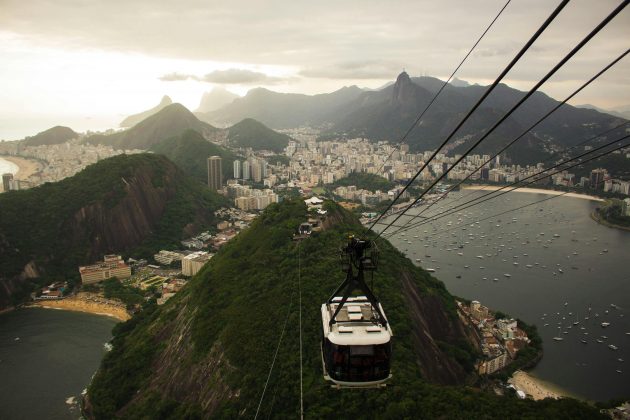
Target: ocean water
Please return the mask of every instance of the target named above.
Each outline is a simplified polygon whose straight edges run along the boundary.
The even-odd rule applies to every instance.
[[[436,269],[434,276],[443,281],[452,294],[480,302],[493,309],[502,311],[536,326],[544,342],[544,358],[531,373],[568,391],[574,395],[593,400],[605,400],[630,394],[630,232],[604,227],[591,220],[589,215],[598,203],[577,198],[560,197],[478,223],[474,221],[549,197],[543,194],[521,193],[515,192],[444,218],[394,236],[390,240],[413,261],[422,267]],[[435,204],[426,214],[461,203],[485,193],[464,191],[449,195],[443,204]],[[562,337],[563,341],[553,341],[556,336]],[[601,322],[608,322],[610,326],[602,327]],[[411,211],[421,212],[422,207]]]
[[[0,157],[0,175],[6,173],[11,173],[15,175],[19,169],[17,165]]]
[[[80,415],[78,404],[82,392],[88,385],[106,351],[104,344],[111,339],[111,330],[117,321],[107,317],[82,313],[38,308],[28,308],[0,315],[0,419],[6,420],[19,419],[78,419]]]

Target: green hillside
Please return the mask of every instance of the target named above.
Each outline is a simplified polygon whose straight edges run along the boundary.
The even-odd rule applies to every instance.
[[[232,147],[250,147],[255,150],[270,150],[280,154],[288,144],[290,137],[284,134],[279,133],[267,127],[263,124],[251,118],[246,118],[228,129],[228,139]]]
[[[326,230],[297,245],[290,237],[307,213],[301,200],[270,206],[248,229],[224,247],[184,290],[162,307],[149,306],[138,316],[114,329],[113,350],[106,355],[88,390],[86,413],[95,418],[251,418],[255,416],[279,338],[285,332],[259,413],[261,418],[297,418],[300,410],[299,305],[301,291],[303,332],[304,410],[307,418],[539,418],[598,418],[600,413],[585,404],[569,399],[538,402],[498,396],[462,386],[468,376],[464,368],[476,355],[462,334],[453,299],[442,283],[414,265],[387,242],[380,240],[381,264],[374,277],[374,287],[382,302],[394,333],[392,380],[388,388],[377,390],[335,390],[323,381],[319,342],[321,333],[320,306],[343,278],[338,265],[337,248],[345,241],[349,232],[359,232],[363,229],[348,213],[329,203]],[[440,383],[461,384],[456,386],[445,386]]]
[[[224,180],[226,179],[233,178],[233,162],[237,156],[229,150],[215,144],[209,142],[205,139],[196,131],[189,129],[177,136],[166,139],[159,143],[152,146],[151,151],[165,155],[178,166],[188,175],[205,183],[207,182],[207,158],[216,155],[222,157],[222,167]]]
[[[180,134],[187,129],[192,129],[204,135],[211,135],[219,131],[218,129],[197,119],[191,112],[182,105],[178,103],[174,103],[163,108],[156,113],[139,122],[129,129],[109,135],[94,135],[86,139],[86,143],[109,145],[118,149],[137,149],[148,150],[154,145],[166,139]]]
[[[26,146],[32,146],[51,145],[63,143],[71,139],[77,138],[78,134],[68,127],[60,126],[56,126],[30,137],[28,137],[23,140],[22,144]]]
[[[28,283],[21,280],[20,273],[27,272],[29,277],[54,278],[78,278],[77,266],[100,260],[106,253],[142,254],[177,245],[179,240],[195,231],[214,224],[213,210],[223,204],[224,199],[189,179],[171,162],[163,156],[146,154],[116,156],[91,165],[74,176],[55,183],[48,183],[32,189],[0,194],[0,307],[21,297],[20,292],[27,289]]]
[[[359,189],[365,189],[374,192],[378,190],[386,192],[394,187],[395,183],[389,181],[381,176],[374,174],[363,172],[351,172],[348,176],[335,181],[332,185],[333,189],[339,186],[355,186]]]

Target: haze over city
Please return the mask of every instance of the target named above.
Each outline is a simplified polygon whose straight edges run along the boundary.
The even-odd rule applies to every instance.
[[[445,80],[504,2],[500,1],[393,2],[331,1],[302,4],[290,1],[258,2],[199,1],[176,3],[164,1],[109,2],[31,1],[4,0],[0,17],[0,77],[5,81],[0,106],[0,139],[19,139],[58,124],[70,126],[79,131],[115,128],[123,116],[152,107],[164,93],[194,111],[203,93],[219,85],[240,95],[257,86],[277,91],[311,94],[330,92],[349,85],[375,89],[393,80],[403,68],[412,76],[429,75]],[[548,1],[514,1],[456,76],[471,83],[489,84],[552,8]],[[506,84],[525,91],[603,17],[616,1],[573,1],[505,80]],[[630,34],[630,14],[623,13],[541,89],[548,94],[559,99],[604,65],[608,57],[620,54]],[[590,104],[607,109],[625,109],[629,104],[630,66],[625,59],[577,98],[575,104]]]

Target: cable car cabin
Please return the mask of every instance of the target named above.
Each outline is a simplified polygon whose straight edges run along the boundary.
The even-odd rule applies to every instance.
[[[338,296],[321,306],[323,328],[322,349],[322,359],[324,367],[324,379],[331,381],[339,388],[374,387],[385,386],[384,382],[391,378],[390,368],[391,352],[391,338],[393,334],[388,322],[378,322],[378,313],[365,296],[349,297],[336,316],[336,322],[330,323],[331,319],[343,298]],[[380,310],[380,314],[384,314],[381,304],[377,303]]]

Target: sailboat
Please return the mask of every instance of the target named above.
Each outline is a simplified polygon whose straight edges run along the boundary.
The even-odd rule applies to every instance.
[[[560,336],[561,325],[560,327],[559,325],[558,330],[558,335],[554,337],[553,338],[554,341],[562,341],[563,339],[564,338]]]
[[[576,313],[576,321],[572,323],[574,324],[572,325],[578,325],[579,323],[579,318],[577,312]]]

